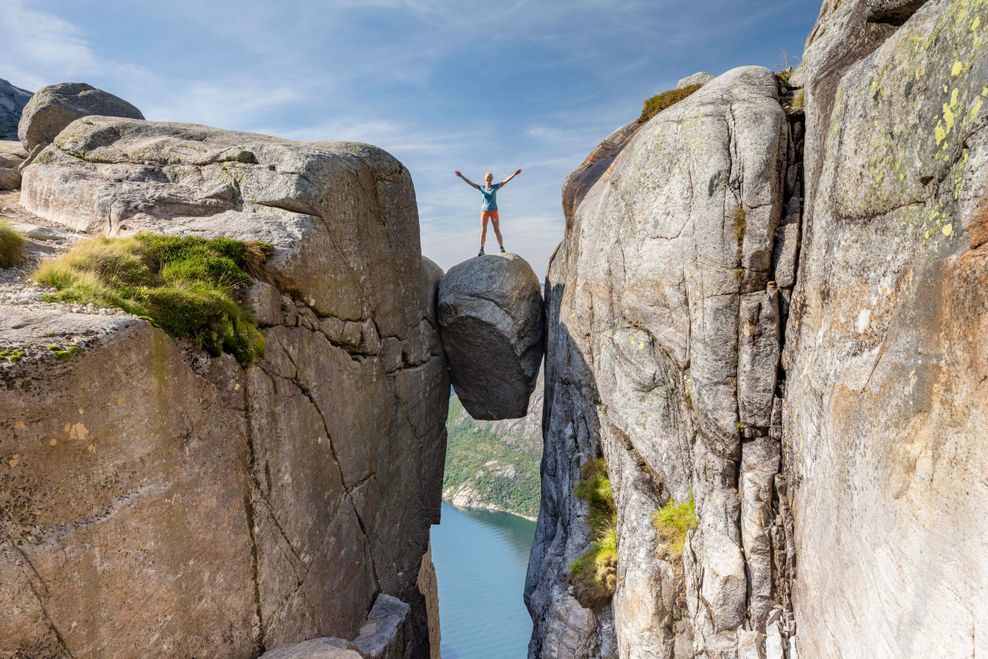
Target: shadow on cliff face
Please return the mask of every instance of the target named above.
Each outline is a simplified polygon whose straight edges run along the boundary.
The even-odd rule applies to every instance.
[[[596,409],[599,398],[592,370],[559,317],[565,289],[558,276],[565,270],[565,245],[561,244],[551,258],[544,291],[546,320],[546,356],[543,368],[545,385],[542,425],[544,442],[541,469],[541,503],[525,586],[525,602],[533,618],[533,633],[529,648],[529,656],[577,656],[587,647],[607,647],[613,644],[613,635],[602,631],[612,627],[603,623],[612,619],[609,602],[602,610],[594,612],[584,608],[569,592],[569,566],[593,541],[588,505],[574,495],[574,489],[581,478],[584,463],[601,455],[599,424]],[[567,620],[565,630],[547,623],[561,619]]]

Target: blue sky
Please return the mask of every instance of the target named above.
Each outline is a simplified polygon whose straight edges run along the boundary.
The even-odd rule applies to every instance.
[[[489,169],[499,180],[519,166],[526,171],[498,196],[507,248],[526,257],[540,275],[562,232],[560,184],[602,137],[638,115],[642,100],[698,70],[720,73],[737,65],[758,64],[780,69],[785,61],[797,63],[807,34],[819,10],[820,0],[648,0],[627,2],[599,0],[473,2],[465,0],[152,0],[0,0],[0,77],[27,89],[62,81],[84,81],[117,94],[140,107],[148,119],[186,121],[302,139],[352,139],[374,143],[390,151],[410,169],[416,186],[424,253],[446,268],[476,253],[480,196],[451,175],[455,168],[477,181]]]

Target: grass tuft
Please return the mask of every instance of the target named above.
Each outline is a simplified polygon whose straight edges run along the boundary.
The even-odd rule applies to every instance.
[[[233,292],[250,284],[253,274],[259,274],[272,251],[271,245],[228,239],[140,234],[125,238],[97,238],[81,243],[65,253],[42,263],[33,276],[36,281],[58,290],[46,296],[47,300],[120,308],[132,314],[146,318],[173,337],[191,339],[196,347],[216,356],[224,352],[232,354],[245,365],[264,352],[264,337],[253,323],[248,312],[232,298]]]
[[[594,539],[587,550],[569,565],[570,581],[574,588],[574,595],[583,606],[597,610],[603,607],[613,596],[616,586],[617,552],[616,529],[616,512],[611,484],[606,471],[606,462],[601,458],[588,460],[583,467],[583,477],[574,488],[574,494],[590,504],[590,523]]]
[[[681,88],[669,90],[656,95],[644,101],[644,106],[638,121],[642,123],[647,121],[663,110],[686,98],[702,87],[702,84],[694,84]]]
[[[678,503],[672,498],[660,509],[653,515],[653,524],[662,543],[660,553],[663,558],[670,561],[680,559],[684,551],[687,532],[698,525],[698,520],[695,515],[694,499],[692,495],[686,502]]]
[[[5,268],[14,266],[20,263],[24,256],[24,244],[25,240],[23,236],[12,228],[6,220],[0,218],[0,268]]]
[[[805,99],[805,93],[803,89],[799,89],[795,94],[790,105],[790,109],[792,113],[800,113],[804,111]]]

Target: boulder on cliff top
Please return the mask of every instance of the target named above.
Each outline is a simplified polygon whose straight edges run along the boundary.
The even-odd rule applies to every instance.
[[[700,71],[678,80],[676,88],[679,89],[696,85],[702,85],[707,83],[715,78],[715,76],[706,72]]]
[[[14,140],[18,139],[17,131],[22,112],[32,96],[31,92],[14,86],[6,80],[0,78],[0,140]]]
[[[444,276],[439,285],[439,315],[440,331],[453,385],[466,410],[476,419],[491,420],[522,417],[527,413],[528,401],[536,382],[544,348],[544,328],[543,303],[538,278],[525,260],[513,253],[475,257],[455,266]]]
[[[94,115],[139,119],[143,120],[144,116],[137,108],[128,102],[112,94],[83,83],[59,83],[41,88],[23,108],[17,129],[17,137],[29,151],[38,145],[46,145],[52,142],[61,131],[75,120],[82,117]]]

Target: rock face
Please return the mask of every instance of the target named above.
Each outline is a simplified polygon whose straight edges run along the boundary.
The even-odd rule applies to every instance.
[[[246,296],[267,339],[263,357],[245,369],[230,357],[209,359],[135,317],[31,301],[0,306],[0,345],[24,352],[21,361],[0,363],[0,510],[0,567],[3,647],[26,656],[248,656],[318,636],[357,639],[375,602],[397,600],[406,611],[387,657],[430,657],[429,612],[436,594],[421,592],[423,566],[430,524],[438,521],[449,385],[429,291],[431,287],[420,254],[414,194],[408,170],[382,150],[355,143],[297,143],[197,126],[93,117],[74,122],[24,170],[22,201],[33,212],[89,235],[143,231],[267,240],[276,246],[264,277]],[[82,350],[58,361],[46,347],[53,338]]]
[[[701,71],[680,79],[677,83],[677,89],[699,84],[702,85],[714,79],[715,76],[709,73]]]
[[[28,155],[21,145],[19,141],[0,141],[0,191],[16,189],[20,187],[21,180],[20,167]]]
[[[773,263],[776,232],[783,225],[788,165],[796,156],[771,70],[752,67],[731,70],[641,127],[575,209],[575,223],[552,259],[546,289],[548,319],[542,507],[526,592],[536,625],[530,652],[534,656],[691,656],[692,651],[736,651],[738,629],[764,632],[764,614],[747,606],[747,573],[771,576],[771,552],[747,550],[742,508],[752,505],[752,535],[765,539],[773,519],[755,493],[743,500],[735,485],[745,457],[770,484],[780,452],[778,440],[769,438],[779,353],[779,297]],[[587,611],[568,593],[568,564],[587,548],[589,533],[586,504],[572,494],[584,461],[601,454],[606,458],[618,513],[618,584],[611,608]],[[662,544],[652,525],[652,515],[670,499],[686,502],[693,494],[700,525],[689,537],[685,566],[662,558]],[[755,460],[748,446],[763,443],[764,458]]]
[[[753,68],[731,70],[641,127],[622,147],[607,149],[610,162],[575,207],[571,224],[550,265],[545,295],[548,312],[542,504],[525,593],[535,624],[530,653],[532,657],[969,657],[988,652],[986,485],[983,440],[988,434],[988,361],[983,339],[988,329],[988,205],[984,197],[988,143],[983,105],[988,97],[988,3],[953,0],[920,2],[826,1],[791,83],[804,95],[804,111],[784,117],[771,71]],[[610,605],[586,609],[568,592],[568,564],[589,545],[588,505],[572,493],[586,459],[605,457],[617,510],[617,587]],[[687,532],[679,560],[652,528],[652,515],[660,506],[694,497],[697,525]]]
[[[450,379],[464,407],[476,419],[491,420],[522,417],[526,415],[529,398],[534,388],[543,354],[544,336],[543,304],[538,280],[529,264],[516,254],[478,256],[451,268],[439,284],[438,313],[443,345],[449,365]]]
[[[988,216],[984,197],[988,140],[983,104],[988,93],[988,5],[982,2],[930,0],[895,31],[874,39],[854,57],[817,57],[815,66],[832,72],[823,86],[808,75],[806,162],[819,164],[807,172],[806,235],[801,245],[800,270],[787,335],[788,387],[783,415],[794,466],[795,551],[799,563],[794,595],[801,656],[977,656],[988,652],[988,570],[988,536],[985,438],[988,434],[988,358],[984,338],[988,322],[985,281],[988,276]],[[835,34],[866,32],[868,28],[848,18],[819,27]]]
[[[84,83],[60,83],[41,88],[23,108],[17,129],[17,137],[28,151],[32,150],[39,145],[44,146],[51,143],[62,130],[76,119],[92,115],[138,119],[144,119],[142,113],[130,103],[114,95]]]
[[[0,140],[18,140],[17,131],[22,112],[32,95],[29,91],[16,87],[4,79],[0,79]]]

